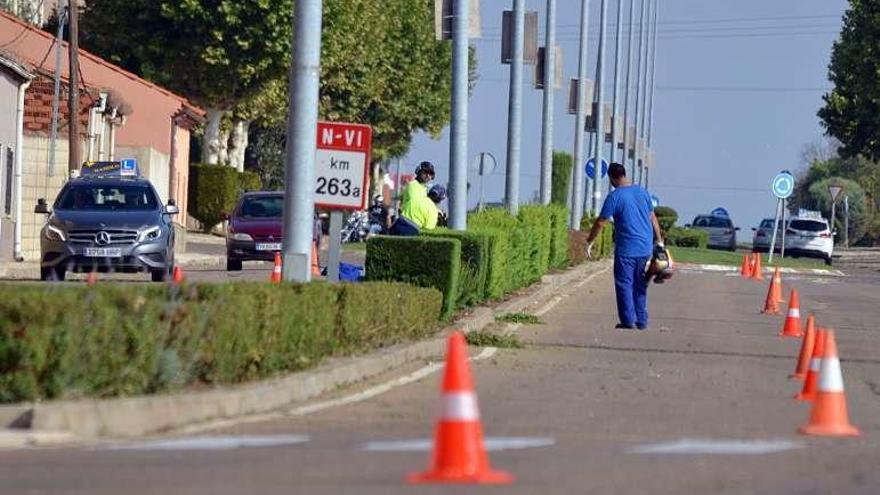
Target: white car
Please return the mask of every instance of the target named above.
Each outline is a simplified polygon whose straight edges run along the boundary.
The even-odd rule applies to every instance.
[[[791,219],[788,223],[786,231],[785,248],[786,255],[813,257],[818,257],[824,259],[826,265],[831,265],[834,245],[833,233],[827,220],[818,215],[806,215],[802,214]]]

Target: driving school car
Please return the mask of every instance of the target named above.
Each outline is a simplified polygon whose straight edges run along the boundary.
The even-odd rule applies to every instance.
[[[149,272],[153,281],[165,281],[173,274],[175,237],[171,217],[179,212],[174,200],[163,206],[154,187],[147,179],[137,176],[136,168],[126,170],[121,162],[97,162],[84,165],[81,177],[70,180],[61,190],[51,208],[44,198],[39,199],[34,212],[48,215],[40,234],[41,256],[41,279],[63,281],[67,272]]]

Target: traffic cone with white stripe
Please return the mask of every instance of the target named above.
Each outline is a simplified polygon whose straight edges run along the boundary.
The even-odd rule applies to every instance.
[[[844,384],[833,330],[828,330],[825,339],[825,350],[819,375],[818,389],[808,423],[800,428],[799,432],[806,435],[829,436],[860,436],[859,430],[850,424],[848,414],[844,389]]]
[[[824,354],[824,347],[827,330],[821,328],[817,330],[809,367],[807,371],[802,391],[794,397],[796,400],[805,401],[811,401],[815,399],[817,387],[818,377],[821,367],[821,361]]]
[[[762,314],[777,315],[781,312],[779,310],[778,295],[779,289],[777,284],[777,280],[774,276],[771,280],[765,300],[765,305]]]
[[[276,284],[280,283],[282,279],[282,260],[280,252],[275,253],[273,270],[270,277],[270,282]]]
[[[761,257],[760,253],[754,253],[754,257],[753,270],[751,277],[752,280],[760,281],[764,281],[763,274],[763,270],[761,264]]]
[[[800,380],[804,380],[807,373],[816,338],[815,318],[812,314],[808,316],[805,334],[803,340],[798,362],[794,373],[789,377]]]
[[[467,346],[464,335],[460,332],[455,332],[448,338],[448,349],[442,389],[442,403],[441,416],[436,427],[434,448],[432,458],[432,466],[427,472],[411,474],[407,479],[412,483],[450,483],[503,484],[513,482],[513,477],[505,472],[492,470],[489,464],[489,458],[484,446],[482,428],[471,374],[468,363]]]
[[[780,268],[776,266],[773,278],[773,284],[775,287],[775,298],[777,303],[781,304],[785,302],[784,300],[783,293],[784,290],[781,272]]]
[[[788,311],[783,329],[780,335],[783,337],[791,337],[798,338],[802,336],[799,300],[798,294],[796,290],[792,288],[789,302]]]
[[[752,273],[752,257],[749,255],[743,255],[743,259],[742,264],[740,270],[740,274],[742,278],[750,278]]]

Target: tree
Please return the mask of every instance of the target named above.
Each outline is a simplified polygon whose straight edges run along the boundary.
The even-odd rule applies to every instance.
[[[838,184],[843,186],[845,190],[845,195],[849,196],[850,216],[850,241],[854,244],[859,243],[868,232],[872,219],[866,208],[866,198],[864,190],[854,181],[838,177],[830,177],[814,183],[810,186],[808,199],[804,207],[808,209],[821,211],[826,218],[831,219],[831,197],[828,189],[830,184]],[[834,228],[838,233],[838,240],[843,239],[845,226],[845,217],[842,195],[838,200],[836,219]]]
[[[571,180],[570,178],[573,160],[572,156],[567,152],[554,151],[552,159],[551,199],[551,203],[567,206],[567,196]]]
[[[291,35],[292,0],[89,0],[82,20],[83,44],[86,48],[127,69],[187,97],[207,110],[207,121],[204,140],[205,161],[212,164],[219,161],[221,146],[220,140],[222,119],[229,110],[261,91],[268,82],[282,77],[289,66]]]
[[[850,8],[844,16],[844,24],[839,40],[834,43],[828,77],[835,87],[823,97],[825,105],[818,113],[826,132],[841,141],[840,153],[844,158],[854,157],[860,154],[867,156],[873,161],[880,159],[880,87],[877,83],[877,75],[880,71],[880,53],[876,48],[880,43],[880,0],[850,0]]]
[[[31,24],[38,25],[42,22],[42,12],[43,2],[35,0],[0,0],[0,10],[5,11]]]

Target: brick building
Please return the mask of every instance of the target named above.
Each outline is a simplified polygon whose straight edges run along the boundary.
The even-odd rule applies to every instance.
[[[65,55],[61,70],[61,93],[59,125],[53,160],[50,140],[54,86],[54,39],[51,35],[0,11],[0,84],[0,109],[10,108],[10,112],[0,112],[0,146],[12,149],[12,160],[5,156],[0,159],[0,202],[10,194],[14,205],[8,214],[0,203],[0,261],[19,257],[36,261],[39,254],[39,231],[46,218],[32,212],[37,198],[46,198],[51,202],[68,177],[68,71]],[[185,99],[134,75],[88,52],[80,50],[81,94],[79,119],[81,132],[79,144],[84,161],[136,158],[142,175],[151,180],[163,200],[174,198],[183,212],[187,209],[190,131],[203,121],[203,112]],[[3,129],[15,121],[18,93],[21,83],[25,85],[21,122],[20,142],[11,138],[4,138]],[[5,175],[11,162],[14,179],[6,180]],[[66,55],[67,47],[65,42],[62,47]]]

